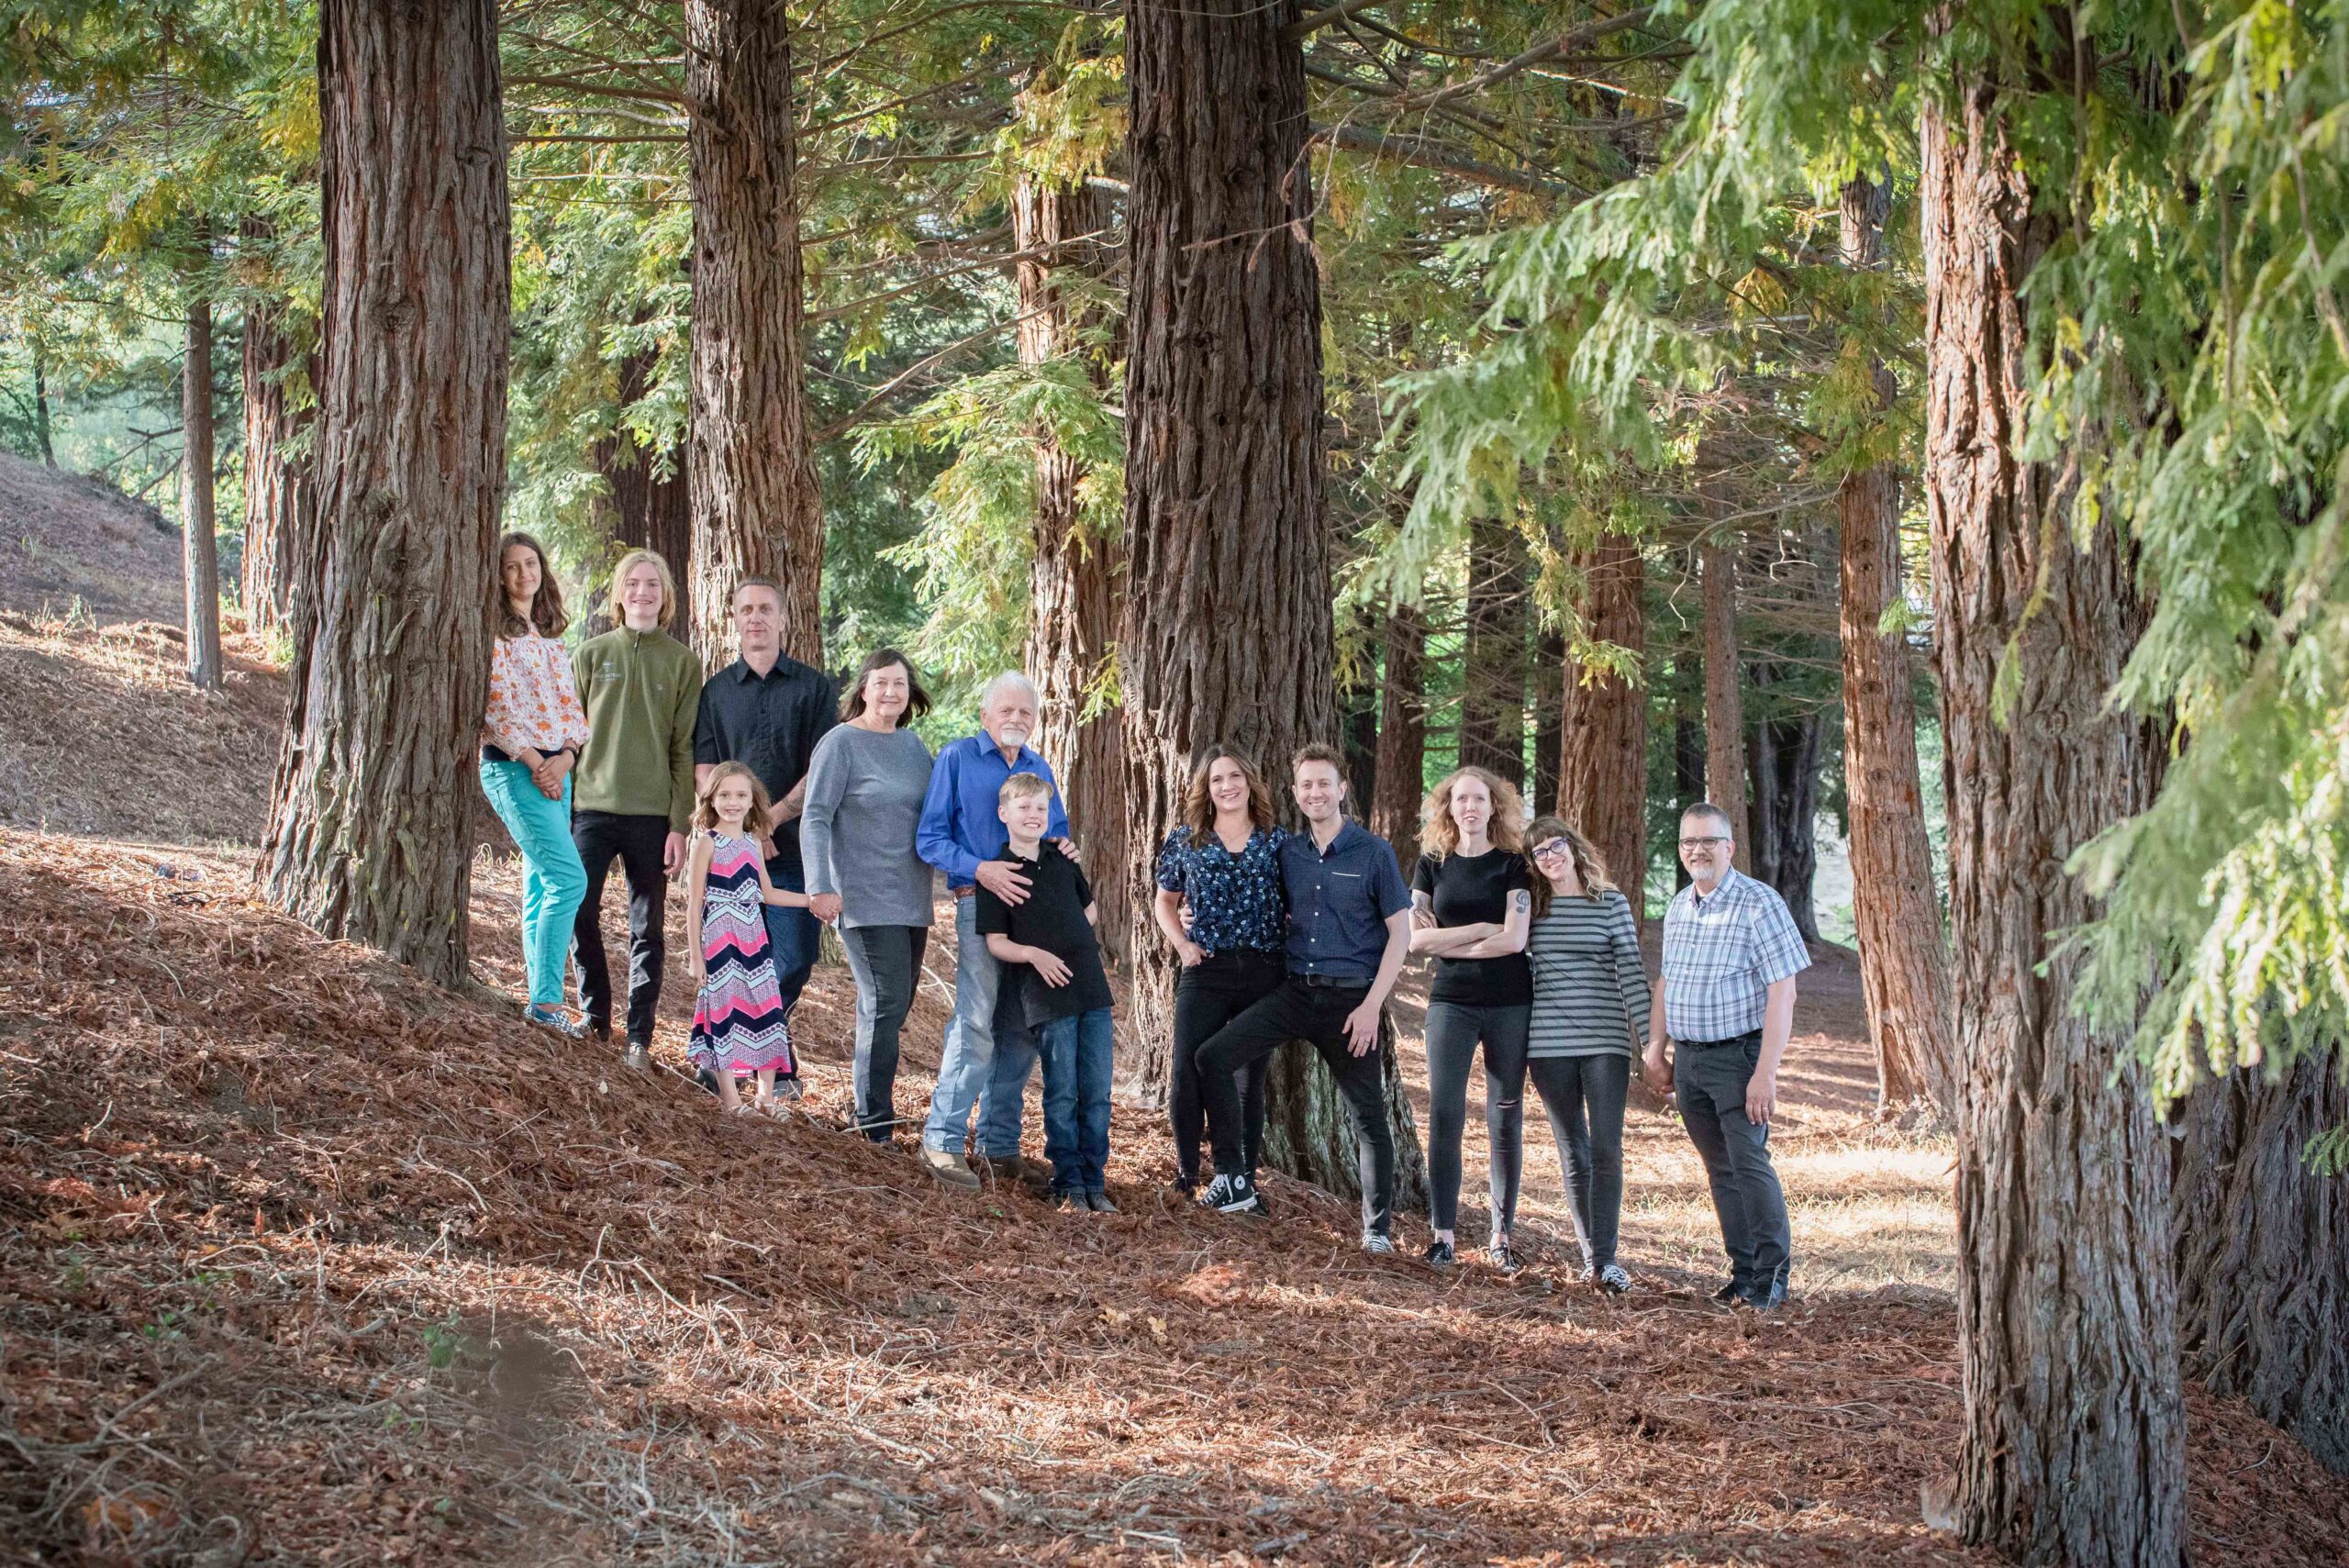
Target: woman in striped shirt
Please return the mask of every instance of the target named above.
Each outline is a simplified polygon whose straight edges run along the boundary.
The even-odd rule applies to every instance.
[[[1651,998],[1632,912],[1625,895],[1611,884],[1603,860],[1585,837],[1559,817],[1543,816],[1529,828],[1525,840],[1546,885],[1538,886],[1527,950],[1533,973],[1533,999],[1527,1050],[1527,1070],[1543,1102],[1558,1145],[1573,1221],[1586,1261],[1585,1280],[1611,1294],[1629,1290],[1631,1281],[1616,1261],[1622,1181],[1622,1129],[1629,1081]]]

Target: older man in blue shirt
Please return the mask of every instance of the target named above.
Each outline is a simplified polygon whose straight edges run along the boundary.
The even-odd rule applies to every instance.
[[[1301,748],[1293,762],[1293,795],[1310,831],[1284,840],[1280,862],[1288,906],[1285,953],[1288,973],[1279,986],[1200,1045],[1196,1062],[1218,1174],[1198,1201],[1204,1206],[1232,1214],[1263,1212],[1244,1151],[1245,1123],[1236,1073],[1295,1039],[1311,1042],[1330,1067],[1355,1123],[1365,1251],[1389,1253],[1397,1155],[1387,1118],[1379,1038],[1383,1007],[1409,954],[1410,897],[1390,845],[1344,817],[1344,759],[1334,748],[1316,743]]]
[[[1066,850],[1070,828],[1051,767],[1026,743],[1038,719],[1038,697],[1032,684],[1014,672],[990,681],[981,698],[982,733],[949,743],[939,751],[917,830],[917,851],[924,861],[946,873],[955,902],[957,952],[955,1012],[945,1039],[938,1080],[922,1138],[923,1166],[944,1183],[974,1189],[980,1182],[963,1156],[974,1106],[979,1108],[979,1151],[1000,1174],[1019,1176],[1019,1137],[1025,1085],[1037,1053],[1023,1024],[1008,1017],[998,1029],[996,1003],[1001,968],[977,928],[974,888],[982,884],[1008,906],[1017,906],[1029,897],[1029,879],[1001,857],[1008,836],[997,810],[1002,784],[1014,772],[1036,774],[1052,785],[1048,835]]]

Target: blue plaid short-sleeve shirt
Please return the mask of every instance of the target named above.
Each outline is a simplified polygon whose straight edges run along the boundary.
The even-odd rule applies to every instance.
[[[1665,988],[1667,1034],[1676,1041],[1718,1041],[1761,1029],[1769,985],[1809,967],[1809,951],[1780,895],[1773,887],[1731,869],[1709,895],[1699,897],[1693,884],[1676,893],[1664,916],[1662,972]]]

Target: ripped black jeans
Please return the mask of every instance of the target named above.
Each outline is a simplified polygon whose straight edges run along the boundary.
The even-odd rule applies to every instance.
[[[1427,1146],[1432,1229],[1442,1232],[1455,1229],[1462,1172],[1467,1084],[1480,1041],[1485,1050],[1492,1229],[1502,1235],[1511,1230],[1522,1169],[1522,1114],[1531,1006],[1478,1006],[1437,1001],[1428,1006],[1425,1033],[1431,1114]]]

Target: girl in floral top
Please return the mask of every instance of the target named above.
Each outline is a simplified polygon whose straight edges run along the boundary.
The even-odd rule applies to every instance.
[[[1196,770],[1183,798],[1182,823],[1173,829],[1157,859],[1155,920],[1180,959],[1174,1002],[1170,1118],[1176,1145],[1176,1186],[1187,1193],[1197,1185],[1204,1117],[1195,1058],[1197,1048],[1236,1016],[1282,984],[1286,898],[1278,862],[1283,831],[1275,826],[1270,791],[1251,763],[1228,751],[1217,751]],[[1265,1057],[1241,1072],[1246,1160],[1253,1172],[1262,1143]]]
[[[562,1011],[567,956],[576,914],[585,894],[585,873],[570,831],[571,771],[589,733],[567,654],[558,639],[568,625],[559,587],[537,539],[516,531],[500,539],[500,589],[492,606],[493,657],[479,769],[484,794],[523,856],[525,870],[522,929],[529,992],[527,1018],[575,1038],[584,1031]]]

